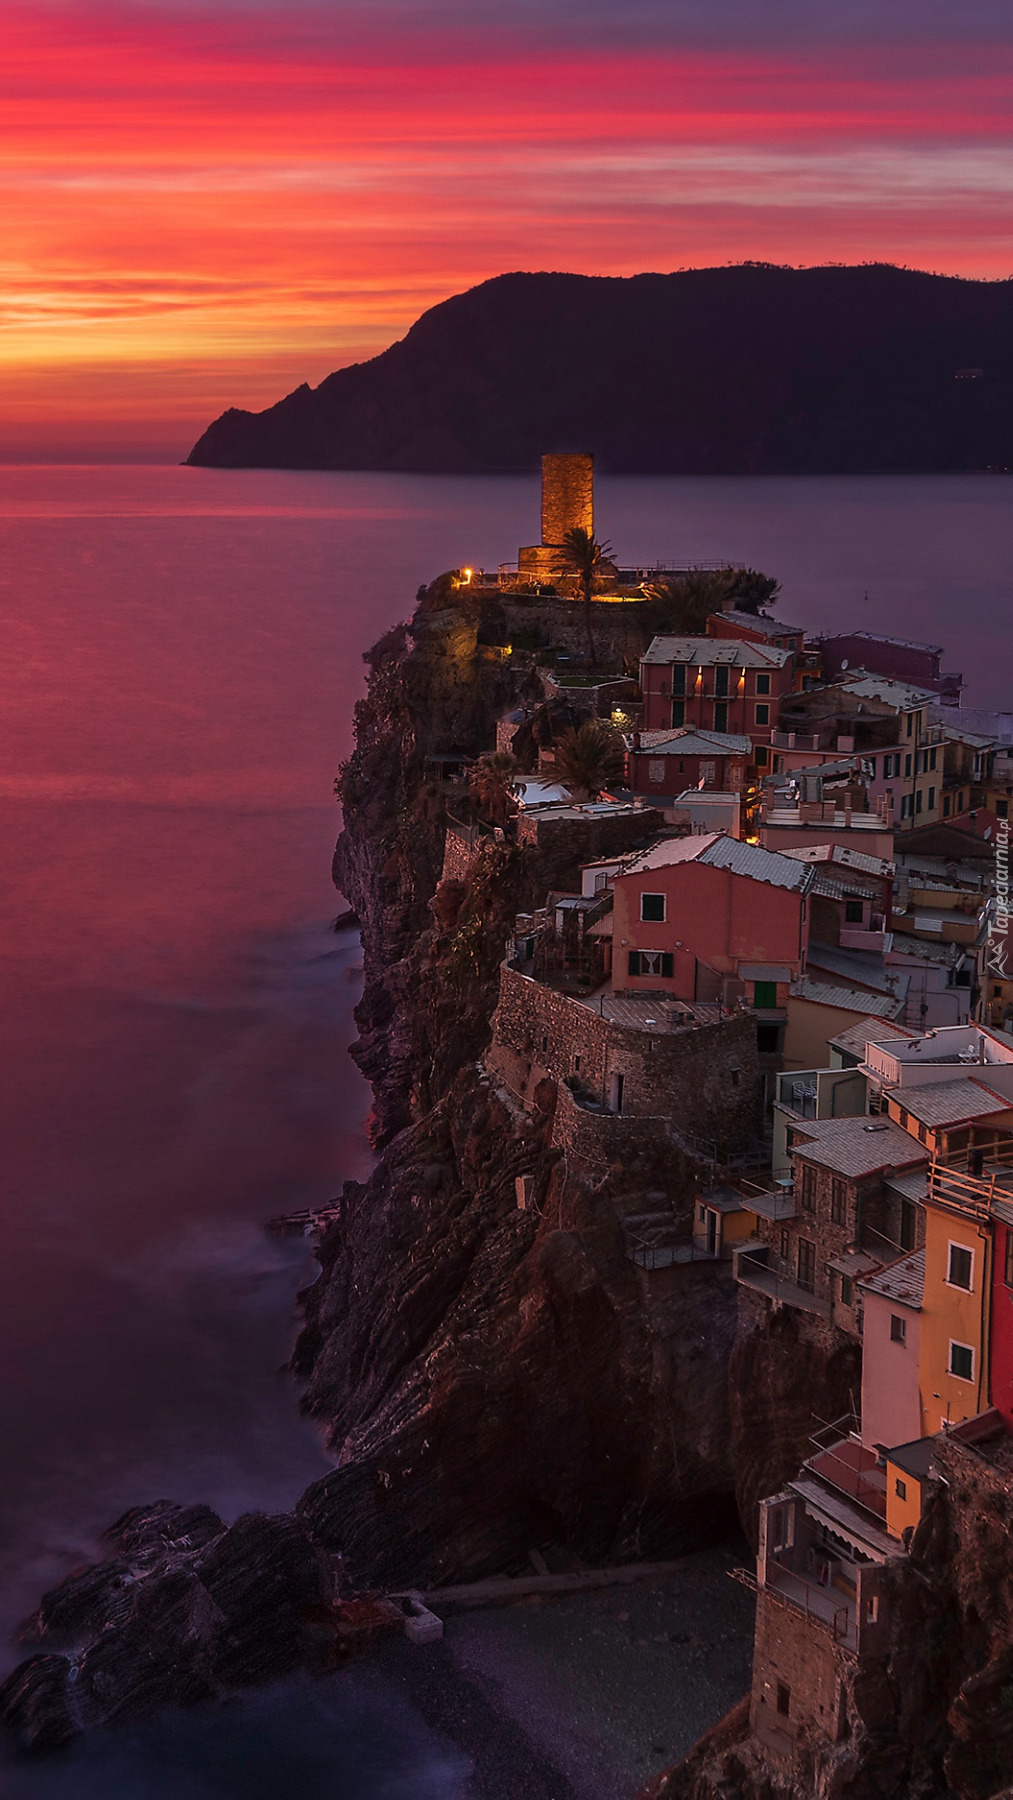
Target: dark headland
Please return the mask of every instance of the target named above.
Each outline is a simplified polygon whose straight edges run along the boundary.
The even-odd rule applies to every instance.
[[[645,474],[922,473],[1013,468],[1013,281],[969,281],[881,265],[799,269],[748,265],[618,278],[549,273],[503,274],[426,311],[402,340],[371,360],[339,370],[313,389],[305,384],[260,414],[231,408],[207,428],[187,459],[192,465],[421,472],[533,471],[544,447],[592,449],[606,472]]]

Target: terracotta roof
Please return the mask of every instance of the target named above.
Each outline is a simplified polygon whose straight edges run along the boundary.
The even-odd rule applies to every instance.
[[[860,1280],[859,1285],[866,1290],[915,1310],[920,1309],[923,1299],[925,1275],[925,1247],[905,1256],[879,1271]]]
[[[908,1133],[892,1122],[859,1117],[791,1122],[792,1153],[848,1177],[858,1178],[884,1170],[927,1161],[926,1152]]]

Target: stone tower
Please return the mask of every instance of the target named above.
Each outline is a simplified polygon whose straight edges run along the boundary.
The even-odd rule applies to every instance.
[[[542,458],[541,544],[520,548],[518,563],[520,572],[535,578],[550,579],[559,572],[559,548],[568,530],[582,528],[593,534],[593,456],[589,454],[545,454]]]
[[[542,456],[542,504],[541,508],[542,546],[559,546],[568,530],[582,528],[593,534],[593,456],[589,454],[548,454]]]

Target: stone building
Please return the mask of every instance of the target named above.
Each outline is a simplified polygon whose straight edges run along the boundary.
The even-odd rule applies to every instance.
[[[743,1284],[767,1293],[772,1299],[818,1313],[856,1336],[861,1329],[861,1297],[857,1280],[917,1246],[923,1231],[923,1213],[892,1182],[898,1174],[927,1166],[925,1152],[903,1129],[880,1119],[853,1117],[789,1122],[789,1147],[794,1175],[776,1216],[758,1218],[759,1247],[751,1247],[736,1260],[736,1275]]]
[[[541,541],[538,545],[523,547],[519,550],[518,571],[522,577],[551,581],[560,574],[560,548],[569,530],[582,529],[593,535],[594,523],[593,492],[593,456],[589,454],[547,454],[542,457]]]

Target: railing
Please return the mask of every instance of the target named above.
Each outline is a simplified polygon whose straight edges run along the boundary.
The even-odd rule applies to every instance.
[[[1007,1140],[998,1145],[980,1147],[980,1162],[975,1170],[968,1166],[968,1153],[965,1148],[958,1153],[963,1167],[956,1167],[945,1158],[934,1157],[929,1171],[928,1192],[930,1201],[984,1218],[988,1216],[994,1199],[1009,1199],[1013,1193],[1013,1148]]]
[[[824,1318],[830,1318],[830,1302],[806,1287],[780,1274],[776,1268],[749,1252],[741,1252],[734,1259],[735,1277],[741,1285],[763,1294],[781,1304],[789,1305]]]
[[[835,1602],[826,1591],[808,1580],[776,1564],[768,1567],[765,1585],[795,1610],[829,1628],[835,1641],[852,1650],[857,1649],[857,1624],[853,1608],[845,1601]]]

